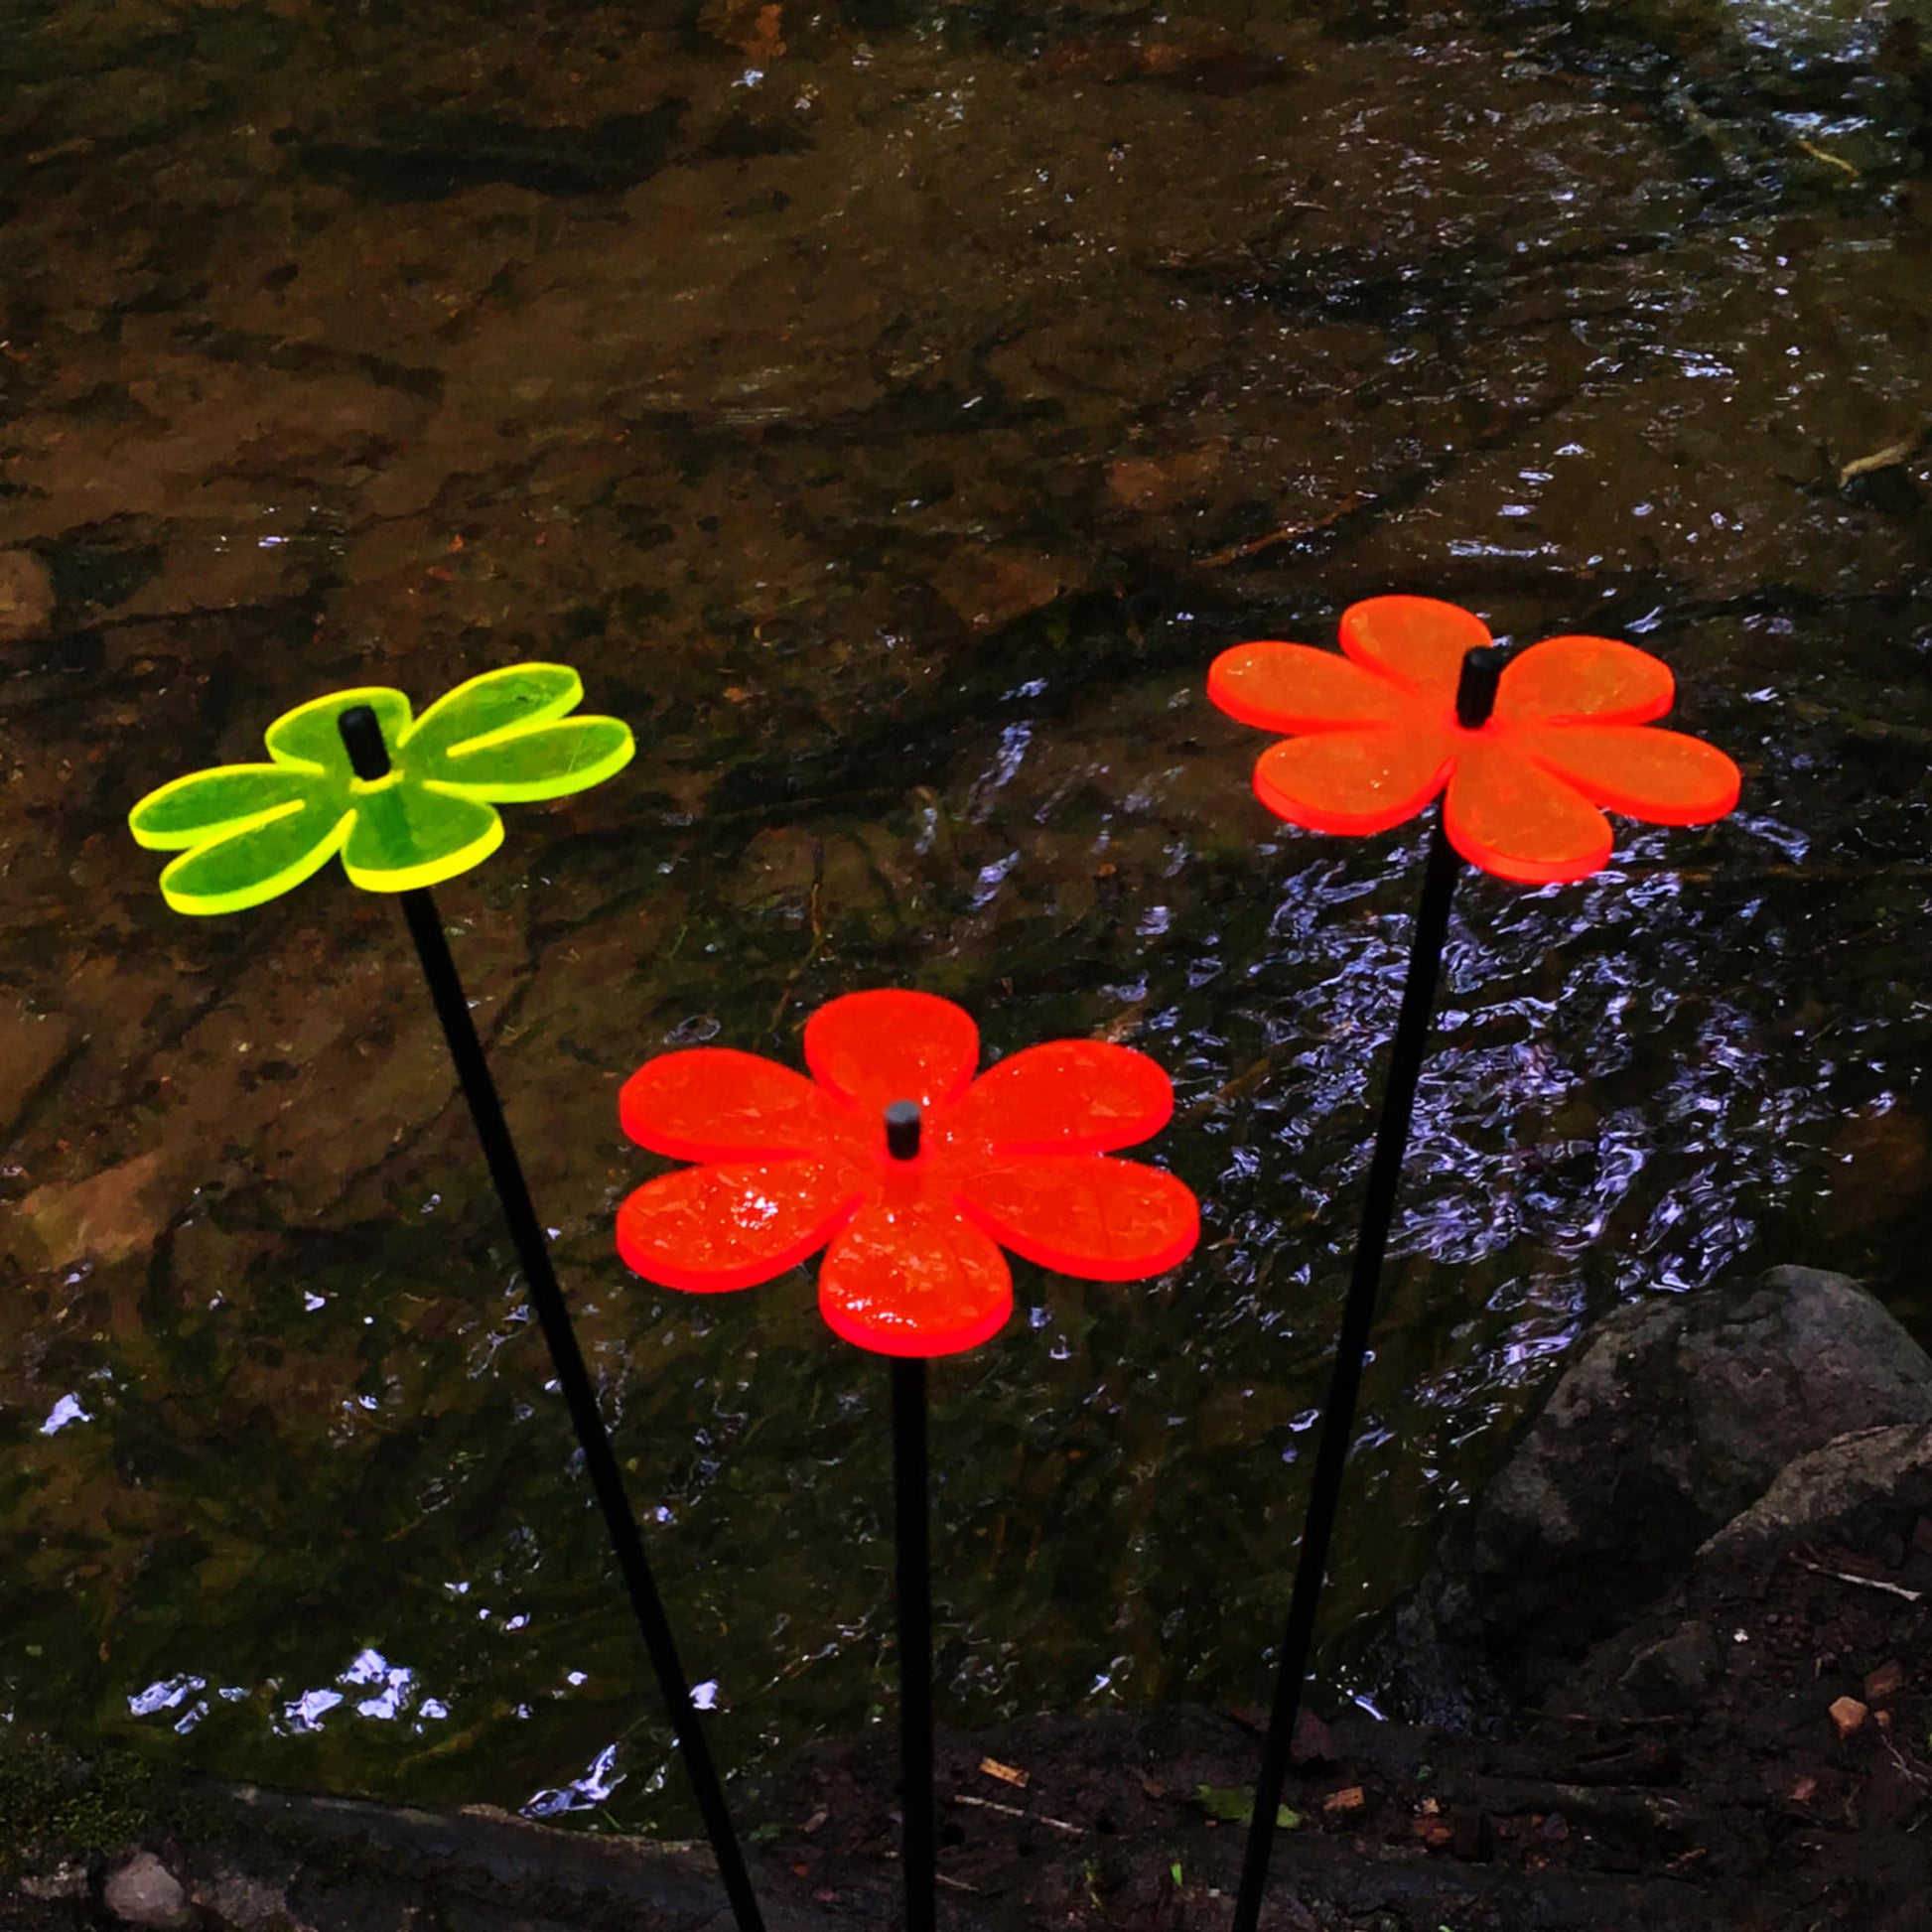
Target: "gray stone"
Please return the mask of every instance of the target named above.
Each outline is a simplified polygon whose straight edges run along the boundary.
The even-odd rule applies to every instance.
[[[1874,1506],[1889,1516],[1932,1513],[1932,1428],[1903,1424],[1850,1434],[1786,1464],[1761,1497],[1718,1532],[1699,1554],[1701,1563],[1757,1565],[1801,1544],[1857,1542],[1859,1513]]]
[[[1725,1654],[1715,1632],[1704,1622],[1692,1619],[1636,1653],[1622,1677],[1621,1686],[1644,1714],[1655,1716],[1676,1715],[1697,1710],[1724,1672]]]
[[[1470,1723],[1482,1707],[1537,1701],[1578,1657],[1666,1594],[1685,1577],[1700,1546],[1765,1492],[1787,1463],[1855,1430],[1932,1423],[1932,1360],[1867,1292],[1845,1276],[1786,1266],[1757,1279],[1625,1307],[1595,1325],[1474,1511],[1467,1536],[1421,1585],[1376,1647],[1378,1670],[1409,1715],[1451,1725]],[[1665,1659],[1651,1665],[1653,1695],[1671,1697]]]
[[[194,1923],[195,1915],[185,1888],[158,1857],[148,1852],[139,1852],[124,1860],[108,1876],[103,1887],[103,1902],[111,1915],[126,1924],[167,1929],[184,1928]]]
[[[1471,1582],[1485,1622],[1528,1630],[1572,1653],[1654,1599],[1682,1576],[1700,1543],[1761,1495],[1787,1461],[1852,1431],[1889,1424],[1932,1422],[1932,1361],[1873,1297],[1846,1276],[1782,1267],[1759,1280],[1621,1309],[1597,1326],[1476,1511]]]
[[[261,1880],[237,1868],[223,1868],[195,1885],[194,1902],[229,1932],[291,1932],[301,1923],[291,1914],[284,1887]]]

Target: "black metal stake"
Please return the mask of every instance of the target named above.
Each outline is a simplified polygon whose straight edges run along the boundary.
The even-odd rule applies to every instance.
[[[761,1932],[763,1923],[723,1793],[585,1362],[431,893],[426,887],[398,895],[525,1278],[635,1617],[644,1640],[739,1931]],[[339,728],[358,776],[372,780],[388,773],[390,761],[373,709],[359,705],[343,713]]]
[[[1419,907],[1349,1285],[1322,1416],[1308,1509],[1279,1659],[1275,1693],[1250,1823],[1232,1932],[1256,1932],[1269,1870],[1278,1814],[1310,1657],[1391,1224],[1411,1127],[1451,904],[1461,862],[1447,837],[1440,812],[1432,830]],[[1456,698],[1457,722],[1470,730],[1485,723],[1493,706],[1504,653],[1493,646],[1466,652]]]
[[[892,1416],[895,1477],[895,1528],[899,1670],[904,1932],[933,1932],[936,1921],[936,1848],[934,1806],[932,1661],[926,1360],[918,1356],[892,1359]],[[886,1112],[888,1148],[894,1159],[911,1160],[919,1150],[920,1113],[914,1102],[895,1102]]]

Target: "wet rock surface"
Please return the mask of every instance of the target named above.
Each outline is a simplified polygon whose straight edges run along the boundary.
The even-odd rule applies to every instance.
[[[1757,1510],[1765,1511],[1766,1534],[1808,1507],[1841,1514],[1853,1468],[1898,1471],[1885,1452],[1918,1441],[1932,1414],[1932,1360],[1860,1283],[1821,1271],[1782,1266],[1765,1275],[1616,1311],[1587,1335],[1544,1406],[1472,1512],[1465,1537],[1402,1608],[1379,1650],[1402,1703],[1452,1723],[1538,1702],[1589,1647],[1682,1582],[1706,1539],[1745,1536]],[[1707,1638],[1694,1632],[1632,1666],[1663,1696],[1708,1674]],[[1458,1686],[1456,1659],[1467,1664],[1468,1681]]]
[[[27,550],[0,551],[0,645],[14,644],[43,632],[56,605],[51,576],[40,560]]]
[[[122,1924],[174,1932],[196,1923],[187,1888],[161,1859],[150,1852],[138,1852],[117,1864],[107,1875],[101,1887],[101,1903],[112,1918]]]
[[[1863,1430],[1837,1439],[1788,1462],[1752,1505],[1724,1526],[1700,1552],[1700,1561],[1740,1565],[1820,1537],[1863,1516],[1932,1508],[1932,1432],[1916,1424]]]

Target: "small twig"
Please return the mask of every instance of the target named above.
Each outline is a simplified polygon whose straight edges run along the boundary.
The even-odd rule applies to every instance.
[[[1681,90],[1668,95],[1668,103],[1689,130],[1708,144],[1718,156],[1728,174],[1737,179],[1746,178],[1750,167],[1718,123]]]
[[[1288,1053],[1290,1047],[1286,1044],[1265,1051],[1247,1067],[1232,1076],[1212,1094],[1195,1102],[1177,1117],[1177,1124],[1184,1126],[1192,1125],[1203,1119],[1251,1086],[1266,1078],[1280,1059]]]
[[[1796,143],[1797,148],[1819,162],[1840,170],[1854,179],[1861,179],[1863,172],[1856,165],[1808,140],[1800,139]]]
[[[1913,1589],[1881,1580],[1863,1577],[1855,1574],[1829,1568],[1794,1554],[1791,1560],[1806,1570],[1831,1579],[1888,1593],[1914,1603],[1925,1600],[1925,1592]]]
[[[1236,543],[1198,560],[1203,568],[1217,568],[1241,561],[1282,544],[1292,542],[1330,527],[1343,517],[1376,500],[1374,492],[1356,491],[1348,494],[1333,510],[1315,519],[1292,523],[1264,535]]]
[[[1844,464],[1839,471],[1838,481],[1841,487],[1858,477],[1902,463],[1914,456],[1932,433],[1932,425],[1922,424],[1917,430],[1874,452]]]
[[[1888,1733],[1881,1732],[1881,1739],[1884,1747],[1901,1775],[1923,1792],[1932,1786],[1932,1777],[1928,1777],[1927,1772],[1906,1758]]]
[[[820,891],[823,883],[825,858],[823,841],[814,841],[814,875],[807,898],[807,910],[811,933],[811,942],[806,952],[787,974],[767,1024],[767,1032],[775,1034],[786,1007],[798,982],[817,960],[825,945],[826,935],[819,911]]]
[[[1027,1822],[1044,1825],[1070,1835],[1085,1836],[1084,1828],[1061,1820],[967,1793],[954,1793],[951,1798],[953,1803],[986,1810]]]
[[[934,1876],[938,1884],[960,1891],[977,1894],[981,1888],[942,1872],[935,1872]]]

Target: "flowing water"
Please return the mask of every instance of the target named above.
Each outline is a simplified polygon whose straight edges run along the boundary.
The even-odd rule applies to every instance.
[[[681,1830],[682,1787],[396,909],[328,874],[255,914],[188,921],[165,909],[125,811],[179,771],[251,755],[279,710],[353,681],[432,695],[492,664],[560,656],[640,739],[620,778],[560,807],[511,807],[505,850],[439,894],[726,1766],[757,1767],[812,1735],[884,1720],[892,1701],[887,1374],[823,1328],[805,1270],[746,1295],[688,1300],[630,1279],[611,1252],[613,1208],[656,1164],[618,1132],[616,1086],[649,1053],[709,1039],[791,1059],[811,1008],[857,986],[915,984],[966,1004],[993,1053],[1097,1033],[1156,1054],[1179,1092],[1158,1152],[1204,1200],[1199,1253],[1153,1285],[1085,1286],[1023,1269],[1010,1330],[933,1377],[941,1714],[966,1723],[1036,1708],[1264,1699],[1420,868],[1422,830],[1345,842],[1280,828],[1247,790],[1262,739],[1205,704],[1211,654],[1251,635],[1328,643],[1345,603],[1394,589],[1455,598],[1515,641],[1577,628],[1633,637],[1676,670],[1681,723],[1743,764],[1740,811],[1710,831],[1621,830],[1614,864],[1585,886],[1533,892],[1465,880],[1388,1279],[1326,1625],[1337,1636],[1409,1583],[1587,1320],[1619,1303],[1789,1260],[1856,1272],[1927,1328],[1927,747],[1932,744],[1932,201],[1921,128],[1932,79],[1910,15],[1655,0],[1643,7],[914,4],[350,5],[345,0],[0,0],[0,1708],[75,1741],[112,1737],[228,1775]]]

